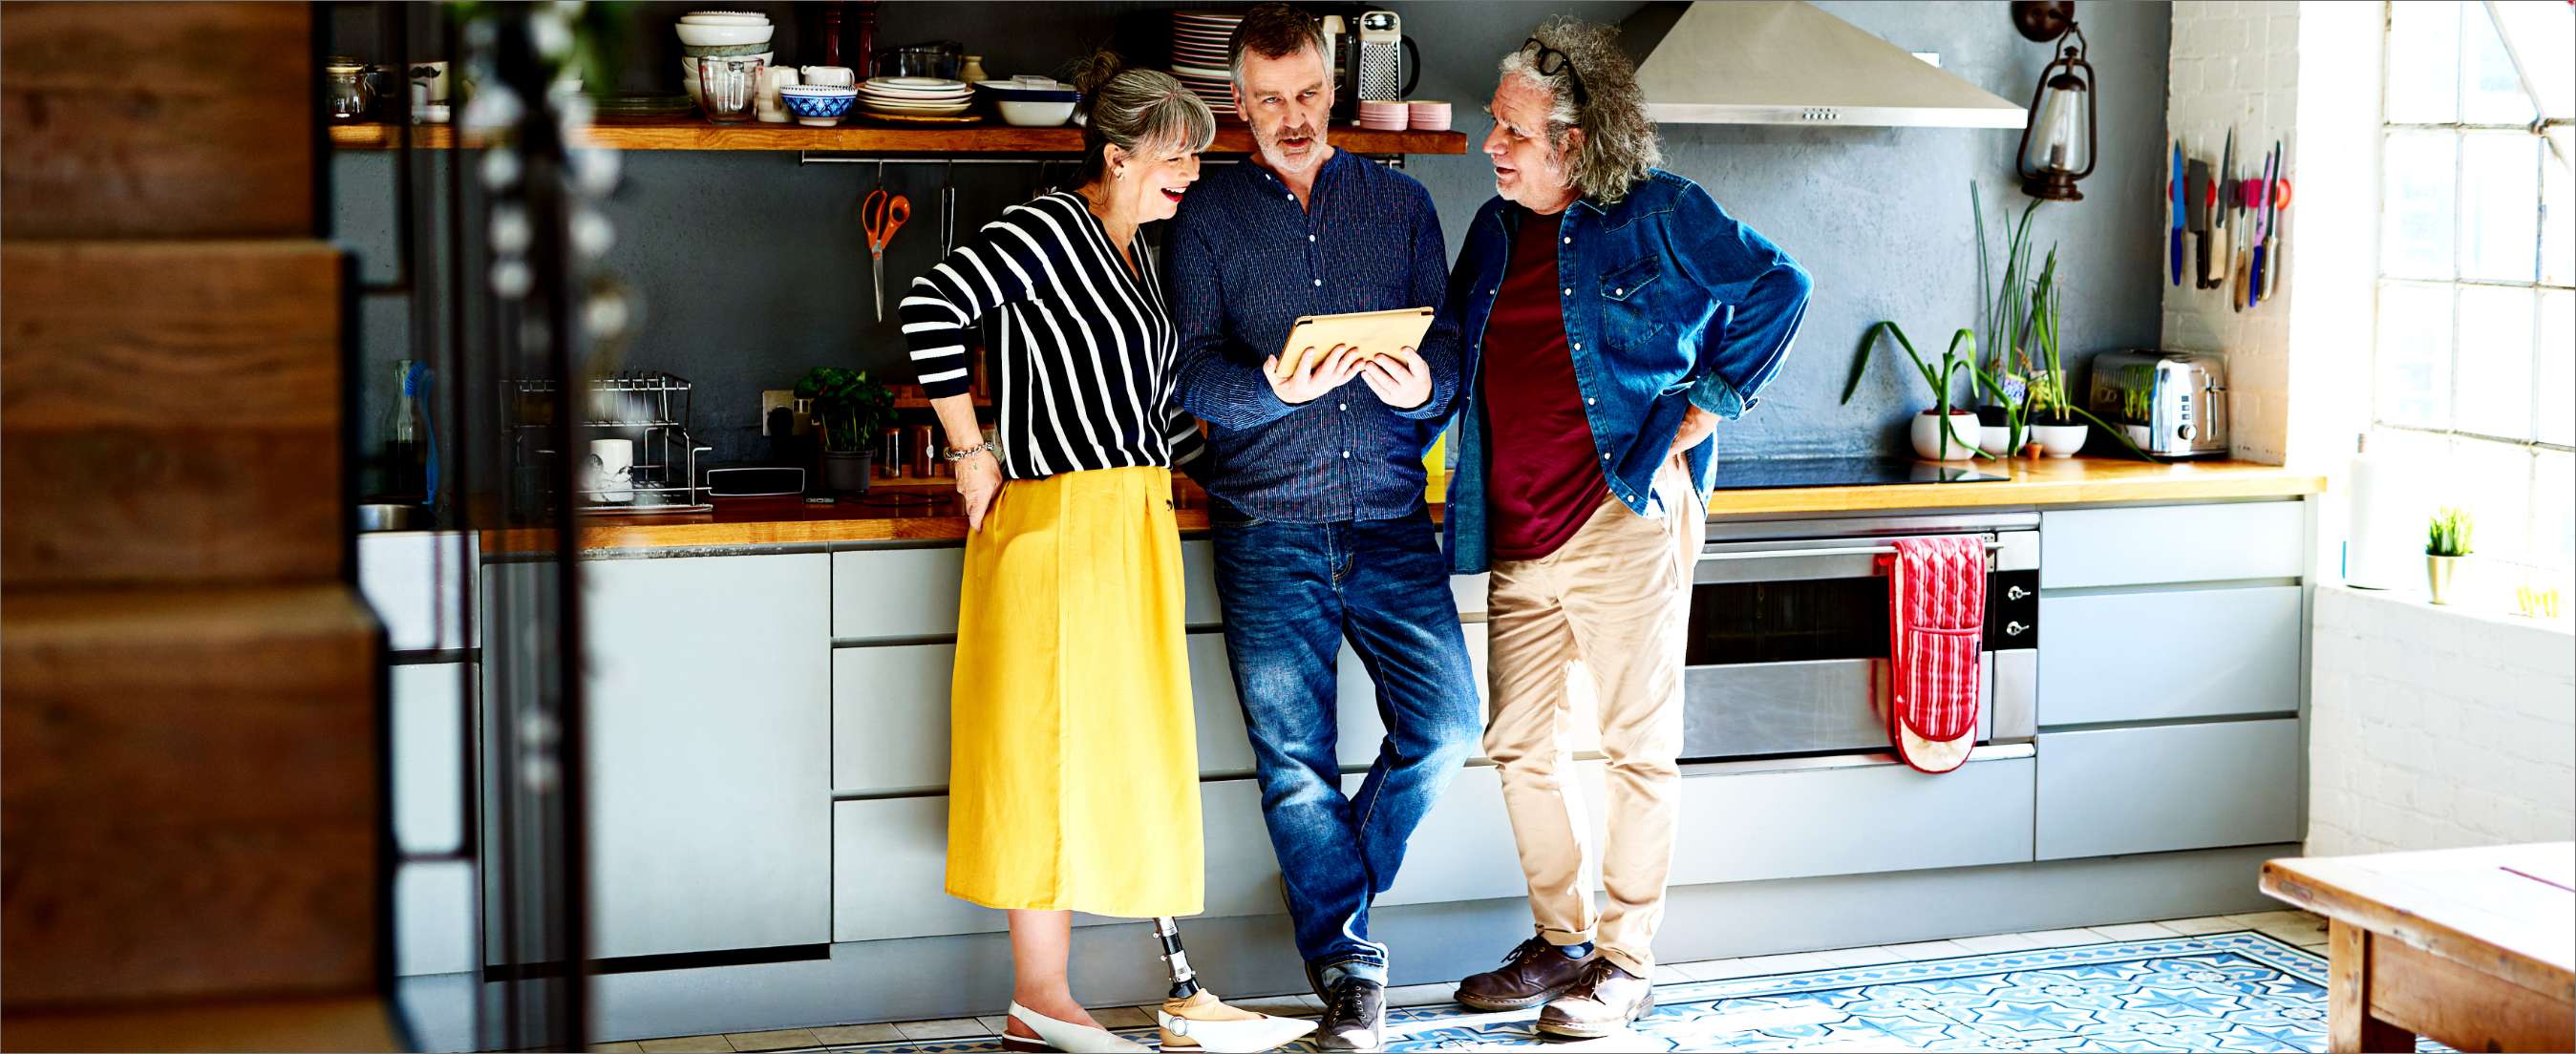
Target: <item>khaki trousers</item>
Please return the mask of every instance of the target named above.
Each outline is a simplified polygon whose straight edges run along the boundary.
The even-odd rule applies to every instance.
[[[1554,945],[1595,942],[1606,957],[1639,977],[1652,977],[1652,938],[1661,921],[1677,826],[1679,779],[1677,760],[1683,740],[1683,666],[1691,576],[1706,530],[1706,515],[1676,458],[1656,479],[1668,511],[1660,518],[1642,517],[1608,495],[1572,539],[1545,559],[1495,562],[1489,588],[1491,713],[1483,745],[1496,763],[1539,934]],[[1606,844],[1594,846],[1573,754],[1576,738],[1571,679],[1587,672],[1596,692],[1600,748],[1607,758]],[[1596,865],[1608,906],[1597,911],[1589,878]]]

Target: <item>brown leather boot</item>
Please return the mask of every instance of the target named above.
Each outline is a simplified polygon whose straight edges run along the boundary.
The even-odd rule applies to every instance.
[[[1519,944],[1504,960],[1501,968],[1463,978],[1455,994],[1456,1001],[1472,1008],[1490,1012],[1518,1010],[1546,1003],[1577,983],[1586,966],[1598,958],[1597,951],[1580,958],[1570,957],[1540,937],[1533,937]]]
[[[1653,1007],[1652,981],[1633,974],[1596,954],[1576,983],[1542,1010],[1535,1027],[1541,1034],[1582,1039],[1602,1037],[1618,1033]]]

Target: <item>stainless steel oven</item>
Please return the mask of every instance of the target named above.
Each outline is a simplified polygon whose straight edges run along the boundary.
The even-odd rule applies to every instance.
[[[2034,736],[2040,538],[2036,513],[1712,523],[1695,569],[1687,651],[1684,761],[1887,751],[1889,604],[1881,562],[1898,538],[1965,534],[1983,540],[1988,573],[1978,743],[2027,742]]]

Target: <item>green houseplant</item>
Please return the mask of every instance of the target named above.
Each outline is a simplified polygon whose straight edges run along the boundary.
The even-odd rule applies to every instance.
[[[2473,519],[2466,510],[2447,506],[2436,510],[2428,525],[2427,559],[2428,587],[2431,603],[2448,604],[2451,590],[2460,562],[2472,554]]]
[[[821,445],[821,482],[827,490],[862,492],[867,491],[873,438],[893,419],[894,397],[887,385],[873,381],[866,371],[817,366],[794,386],[795,397],[810,401],[812,420]]]
[[[1882,335],[1892,337],[1934,396],[1936,406],[1916,416],[1911,426],[1911,440],[1918,456],[1928,461],[1966,460],[1978,455],[1976,437],[1979,426],[1976,414],[1952,399],[1953,377],[1963,371],[1975,379],[1976,334],[1966,326],[1956,330],[1937,368],[1922,358],[1899,325],[1883,319],[1864,331],[1841,402],[1847,404],[1857,390],[1871,360],[1870,352]]]

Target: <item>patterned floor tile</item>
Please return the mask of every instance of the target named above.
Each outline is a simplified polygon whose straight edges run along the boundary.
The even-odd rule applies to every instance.
[[[1393,987],[1386,990],[1386,1005],[1392,1008],[1450,1005],[1454,1003],[1454,996],[1457,986],[1451,983],[1438,983]]]
[[[2230,932],[1969,954],[1863,966],[1787,969],[1658,987],[1658,1007],[1630,1032],[1581,1044],[1542,1042],[1533,1029],[1536,1010],[1492,1015],[1449,1004],[1401,1007],[1389,1010],[1389,1050],[1404,1052],[1530,1049],[1562,1054],[1584,1051],[1935,1051],[2031,1050],[2114,1051],[2324,1051],[2326,962],[2320,957],[2261,933]],[[988,1037],[890,1042],[846,1049],[863,1054],[984,1054],[999,1045]],[[1776,967],[1814,966],[1822,952],[1675,965],[1686,972],[1724,972],[1760,961]],[[1147,1029],[1123,1034],[1149,1044],[1154,1035]],[[2418,1052],[2442,1050],[2426,1041]],[[1288,1049],[1312,1050],[1310,1040]]]

